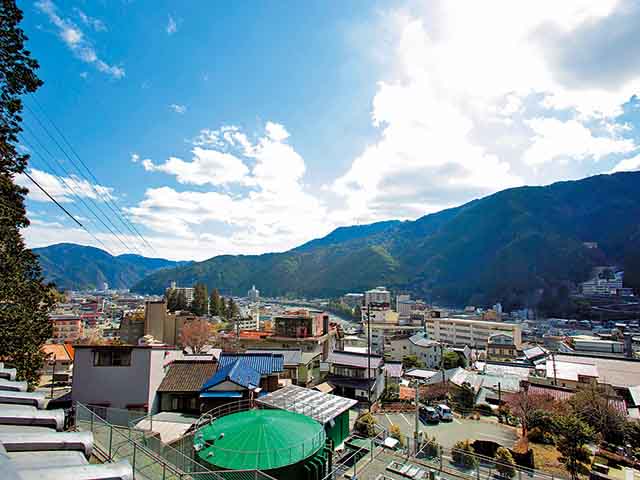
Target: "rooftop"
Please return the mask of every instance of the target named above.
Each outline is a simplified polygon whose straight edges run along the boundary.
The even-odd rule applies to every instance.
[[[276,355],[282,355],[284,359],[284,366],[296,366],[303,362],[302,353],[301,349],[288,349],[284,348],[280,349],[275,348],[271,349],[267,349],[249,348],[246,353],[262,353]]]
[[[237,360],[257,371],[262,375],[270,375],[273,373],[282,372],[284,369],[284,356],[280,353],[276,354],[272,353],[253,353],[249,352],[243,353],[227,353],[223,352],[220,356],[219,360],[220,368],[224,368]]]
[[[206,380],[212,377],[215,373],[217,369],[217,362],[213,361],[189,360],[179,360],[173,362],[169,367],[168,371],[161,383],[157,391],[160,392],[199,392]]]
[[[90,461],[94,452],[94,438],[91,432],[64,432],[65,414],[64,410],[46,410],[47,404],[44,393],[19,391],[24,382],[13,382],[19,384],[9,392],[4,392],[0,402],[0,469],[3,479],[69,479],[96,480],[100,479],[127,480],[133,479],[133,471],[131,465],[126,461],[115,463],[96,464]]]
[[[368,355],[354,352],[334,351],[329,354],[327,361],[329,363],[359,368],[368,368],[369,362]],[[370,362],[371,368],[378,368],[382,365],[383,361],[382,357],[375,355],[370,355]]]
[[[221,417],[197,432],[194,441],[200,459],[222,469],[245,470],[252,469],[269,470],[282,467],[296,463],[309,457],[325,445],[326,436],[322,425],[306,416],[279,409],[255,409]]]
[[[306,415],[323,424],[325,424],[335,418],[355,405],[358,401],[294,385],[289,385],[283,388],[258,399],[257,402],[264,405]]]
[[[595,365],[599,374],[599,378],[600,382],[610,384],[616,387],[626,387],[640,385],[640,361],[627,360],[622,358],[618,359],[614,359],[594,356],[583,356],[575,355],[557,354],[555,357],[557,361],[563,361]]]
[[[563,380],[574,381],[578,381],[580,376],[583,376],[597,378],[599,377],[597,365],[590,363],[581,363],[570,361],[563,361],[557,358],[557,355],[555,361],[547,360],[545,365],[547,378],[557,378]]]

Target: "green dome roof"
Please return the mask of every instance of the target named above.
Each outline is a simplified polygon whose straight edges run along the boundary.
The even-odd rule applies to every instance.
[[[268,470],[294,464],[309,457],[325,445],[325,433],[321,424],[303,415],[283,410],[271,409],[255,409],[221,417],[198,431],[195,438],[195,444],[201,446],[198,456],[203,460],[220,468],[237,470],[248,469]]]

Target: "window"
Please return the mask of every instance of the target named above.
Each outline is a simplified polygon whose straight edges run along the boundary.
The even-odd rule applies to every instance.
[[[116,350],[94,350],[94,366],[131,366],[131,350],[118,349]]]

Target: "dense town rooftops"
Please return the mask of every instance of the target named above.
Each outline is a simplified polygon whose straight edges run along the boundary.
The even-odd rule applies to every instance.
[[[576,383],[582,377],[599,378],[598,367],[594,364],[578,363],[567,361],[563,361],[556,359],[555,361],[547,360],[545,367],[547,378],[556,378],[559,380],[575,381]]]
[[[576,364],[584,364],[595,365],[599,374],[599,382],[606,383],[616,387],[626,387],[640,385],[640,361],[621,358],[617,359],[594,356],[555,354],[556,361],[561,361],[570,362]],[[548,358],[546,363],[551,363]]]

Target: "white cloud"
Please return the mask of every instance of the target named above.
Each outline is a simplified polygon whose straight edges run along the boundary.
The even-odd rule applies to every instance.
[[[568,57],[550,61],[552,49],[562,48],[560,43],[573,32],[606,24],[628,1],[605,0],[597,2],[584,0],[521,2],[495,0],[484,2],[439,1],[384,14],[385,27],[398,32],[387,55],[385,78],[380,80],[372,105],[372,124],[379,129],[379,138],[365,148],[353,161],[349,169],[332,183],[331,189],[347,207],[334,215],[345,223],[357,219],[367,221],[393,217],[412,218],[511,186],[579,177],[592,173],[596,162],[630,153],[638,148],[625,131],[614,125],[623,105],[640,87],[640,67],[612,62],[608,83],[593,81],[577,86],[564,80],[558,71],[574,68],[564,62]],[[600,59],[577,47],[583,60],[594,63],[592,69],[580,67],[584,75],[597,71]],[[553,42],[547,42],[540,34],[551,26],[558,35]],[[610,77],[624,74],[624,81],[611,82]]]
[[[144,200],[128,210],[134,220],[159,234],[170,231],[177,237],[203,241],[214,239],[218,246],[237,253],[253,253],[290,248],[307,240],[309,236],[325,234],[333,224],[323,203],[314,194],[307,192],[302,182],[305,171],[305,162],[290,144],[284,143],[289,136],[283,125],[267,122],[264,135],[253,142],[237,127],[228,126],[215,130],[203,130],[194,142],[193,159],[189,162],[173,157],[158,166],[149,160],[142,161],[144,169],[151,171],[160,171],[175,176],[179,183],[201,186],[207,184],[225,189],[221,191],[178,191],[170,187],[151,188],[146,191]],[[211,255],[225,252],[212,245]],[[224,235],[210,233],[222,229],[230,233]]]
[[[34,4],[38,9],[47,15],[51,23],[58,29],[58,33],[60,37],[77,58],[86,63],[94,65],[97,70],[117,79],[122,79],[125,75],[125,71],[123,67],[110,64],[99,58],[93,45],[78,26],[69,19],[61,17],[55,4],[50,0],[39,0]],[[87,21],[94,20],[93,28],[95,29],[95,19],[91,19],[87,17]]]
[[[194,156],[191,162],[187,162],[175,157],[170,157],[164,164],[156,165],[150,160],[142,162],[146,171],[157,171],[175,175],[178,182],[185,184],[201,185],[210,184],[215,186],[236,183],[247,184],[249,169],[240,159],[230,154],[213,150],[195,147],[192,152]]]
[[[182,114],[186,113],[187,109],[188,108],[184,105],[177,104],[173,103],[175,104],[170,104],[169,107],[171,110],[178,114]]]
[[[628,171],[635,171],[640,170],[640,154],[631,158],[628,158],[621,161],[611,170],[607,173],[614,173]]]
[[[632,140],[620,138],[613,136],[594,136],[590,130],[577,120],[562,121],[555,118],[534,118],[526,121],[526,124],[530,126],[534,132],[533,143],[524,153],[523,161],[529,165],[539,165],[555,161],[555,160],[566,161],[573,159],[581,160],[590,157],[597,161],[608,155],[616,153],[627,153],[634,150],[636,146]]]
[[[93,29],[97,32],[103,32],[108,30],[104,22],[101,20],[90,16],[78,8],[76,7],[74,10],[82,22]]]
[[[34,179],[39,184],[60,203],[69,203],[75,201],[74,194],[79,197],[97,200],[101,200],[101,197],[110,198],[114,198],[112,188],[99,185],[93,185],[85,180],[74,175],[67,177],[57,177],[47,172],[36,169],[31,169],[29,173]],[[28,198],[33,201],[42,202],[50,202],[51,200],[35,185],[31,181],[25,174],[16,175],[16,183],[29,189]]]
[[[135,153],[132,153],[130,159],[132,163],[138,163],[140,159],[140,158],[139,154]]]
[[[175,20],[170,14],[168,17],[168,22],[166,28],[166,34],[171,35],[177,32],[178,28],[177,22]]]

